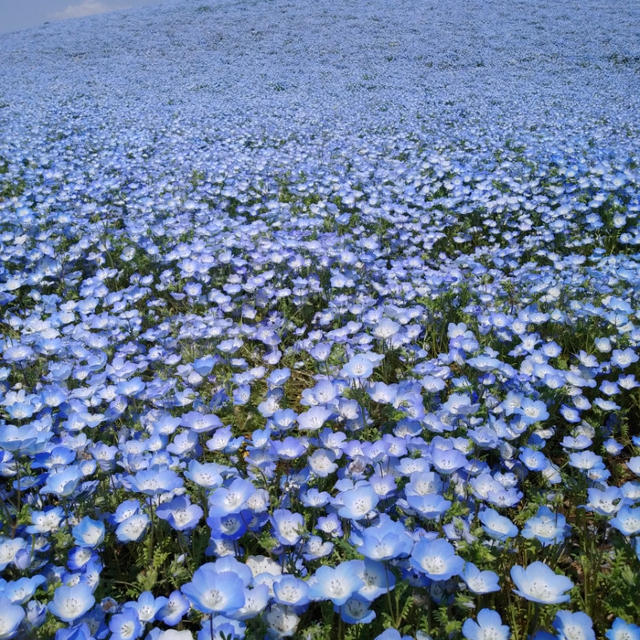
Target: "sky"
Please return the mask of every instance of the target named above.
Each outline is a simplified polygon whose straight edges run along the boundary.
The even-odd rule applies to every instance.
[[[0,0],[0,33],[38,26],[46,21],[61,20],[80,17],[148,4],[152,4],[159,0]]]

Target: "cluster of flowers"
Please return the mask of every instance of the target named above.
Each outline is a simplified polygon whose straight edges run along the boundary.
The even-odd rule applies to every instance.
[[[477,120],[452,105],[410,97],[414,76],[404,69],[403,105],[389,99],[391,79],[374,64],[377,90],[335,88],[340,114],[323,104],[324,118],[310,118],[296,81],[318,84],[314,65],[301,74],[285,66],[269,103],[247,78],[239,95],[223,94],[216,106],[234,106],[233,115],[214,115],[192,86],[204,52],[219,45],[223,62],[234,50],[210,34],[212,23],[260,40],[250,77],[261,77],[263,7],[252,16],[236,5],[223,11],[203,6],[98,18],[86,37],[61,24],[42,29],[66,37],[66,62],[109,51],[98,74],[113,91],[100,98],[75,94],[79,74],[63,75],[57,53],[36,69],[13,50],[0,74],[0,85],[11,103],[0,108],[5,135],[0,143],[0,572],[0,638],[209,640],[309,634],[357,624],[381,640],[440,638],[458,633],[470,640],[521,638],[640,640],[636,594],[640,572],[640,183],[636,139],[623,125],[634,99],[605,73],[589,75],[608,88],[605,120],[564,85],[544,90],[556,117],[571,102],[575,120],[513,112],[517,91],[490,105],[492,84],[460,103],[481,110]],[[149,71],[121,46],[120,19],[140,28],[152,16],[185,20],[193,48],[182,69],[169,67],[165,81],[184,101],[185,113],[177,116],[170,101],[158,107],[164,84],[149,89]],[[408,6],[373,2],[356,8],[376,39],[380,11],[407,22]],[[46,77],[52,92],[35,110],[28,80]],[[592,49],[562,63],[571,71],[602,61]],[[320,38],[330,2],[313,8],[317,26],[303,37]],[[168,26],[158,20],[149,50],[159,57]],[[438,73],[450,73],[448,49],[434,53]],[[278,3],[288,20],[298,20],[302,3]],[[348,82],[373,63],[366,57],[349,69]],[[611,579],[611,602],[599,603],[598,589]],[[486,122],[521,124],[508,135]],[[448,9],[439,9],[424,25],[445,21]],[[418,38],[403,54],[416,58],[422,49]],[[520,62],[534,49],[527,31]],[[605,59],[625,75],[621,56]],[[373,118],[371,103],[392,105]],[[231,82],[223,63],[213,76]],[[489,75],[495,84],[505,71],[496,66]],[[452,91],[460,98],[468,73]],[[435,109],[427,131],[422,118]],[[78,100],[60,110],[69,94]]]

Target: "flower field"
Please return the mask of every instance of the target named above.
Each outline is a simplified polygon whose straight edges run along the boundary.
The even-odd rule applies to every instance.
[[[187,1],[50,24],[0,38],[0,640],[216,640],[278,638],[313,640],[600,640],[640,640],[640,61],[637,8],[626,2],[426,2],[262,0]]]

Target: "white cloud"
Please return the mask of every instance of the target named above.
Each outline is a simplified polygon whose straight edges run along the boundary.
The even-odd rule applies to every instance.
[[[100,0],[84,0],[77,4],[71,4],[61,11],[55,13],[53,17],[56,19],[78,18],[124,8],[127,6],[120,3],[107,3]]]

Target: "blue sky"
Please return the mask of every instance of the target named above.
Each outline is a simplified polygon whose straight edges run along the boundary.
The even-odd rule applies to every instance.
[[[46,21],[74,18],[126,8],[151,4],[159,0],[0,0],[0,32],[4,32],[37,26]]]

